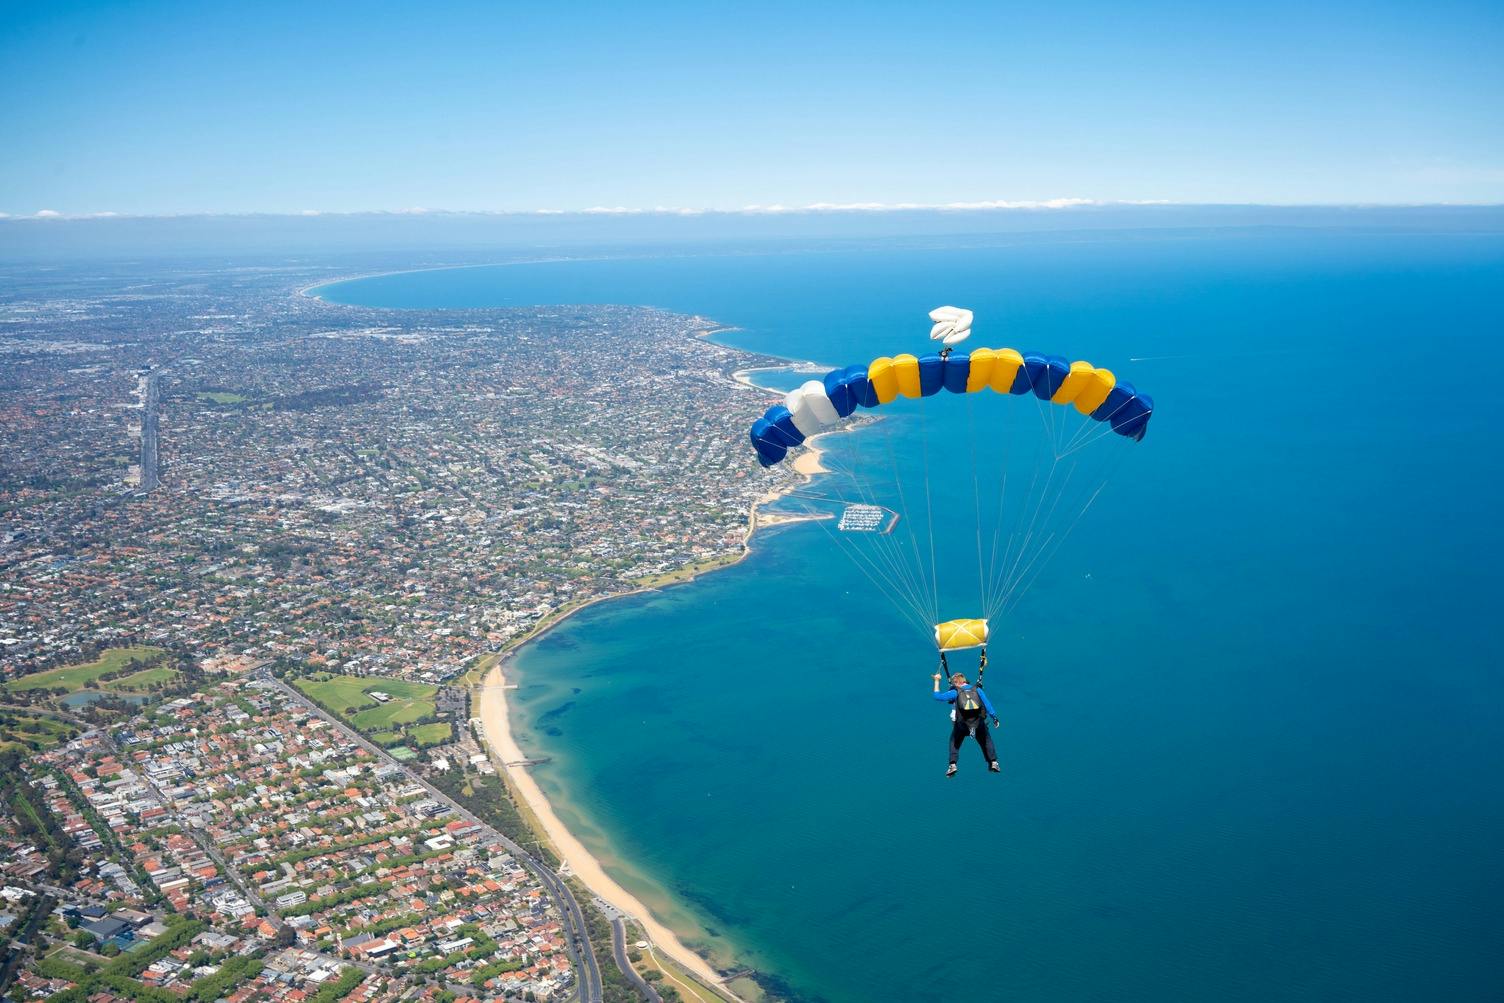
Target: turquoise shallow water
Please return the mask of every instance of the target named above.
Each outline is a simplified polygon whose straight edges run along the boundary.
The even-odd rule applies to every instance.
[[[1500,676],[1499,392],[1491,386],[1504,356],[1504,237],[1279,230],[1027,238],[960,248],[873,247],[524,265],[386,276],[325,289],[332,300],[393,308],[594,302],[658,304],[741,327],[726,340],[792,358],[842,363],[924,346],[925,311],[945,301],[977,310],[979,343],[1056,351],[1114,366],[1157,398],[1155,421],[1100,501],[1002,627],[987,687],[1002,710],[1003,776],[987,776],[969,748],[956,781],[940,779],[947,721],[928,698],[930,653],[816,526],[766,532],[747,562],[689,585],[592,607],[524,651],[514,663],[524,744],[554,758],[538,775],[569,819],[634,888],[806,999],[1494,999],[1503,992],[1504,680]],[[901,411],[883,433],[900,447],[968,434],[963,410],[928,419]],[[937,503],[970,512],[972,485],[936,480]],[[965,534],[940,535],[941,561],[965,559]],[[875,431],[830,441],[835,459],[855,463],[856,440]]]

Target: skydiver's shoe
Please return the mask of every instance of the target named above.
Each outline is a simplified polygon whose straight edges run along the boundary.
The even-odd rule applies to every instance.
[[[992,761],[989,765],[990,772],[996,773],[1000,772],[1000,765],[998,761]]]
[[[958,769],[957,764],[952,763],[949,764],[945,775],[947,778],[952,777],[956,774]]]

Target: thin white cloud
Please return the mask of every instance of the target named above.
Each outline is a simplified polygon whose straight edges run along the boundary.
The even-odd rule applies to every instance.
[[[62,218],[63,214],[57,211],[49,209],[41,209],[35,213],[35,217],[40,219],[45,218]]]

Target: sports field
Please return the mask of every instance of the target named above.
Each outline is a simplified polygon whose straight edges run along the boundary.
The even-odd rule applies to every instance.
[[[14,692],[42,689],[63,688],[71,693],[83,688],[91,680],[126,667],[133,659],[144,662],[164,653],[162,649],[148,646],[134,646],[108,649],[93,661],[54,669],[25,676],[5,684],[4,688]],[[159,670],[146,670],[114,681],[116,684]],[[128,689],[123,685],[107,685],[111,689]]]

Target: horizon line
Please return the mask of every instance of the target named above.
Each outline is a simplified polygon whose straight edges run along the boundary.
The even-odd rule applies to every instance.
[[[661,217],[874,214],[1089,210],[1099,208],[1245,208],[1300,209],[1501,208],[1504,202],[1432,201],[1356,202],[1190,202],[1163,199],[1147,200],[1108,200],[1070,197],[1041,200],[990,200],[935,203],[819,202],[804,205],[754,204],[733,208],[592,206],[578,209],[457,209],[414,207],[399,209],[251,211],[124,212],[106,211],[71,213],[44,208],[32,213],[0,213],[0,222],[122,220],[396,217],[459,217],[468,216],[501,218],[646,216]]]

